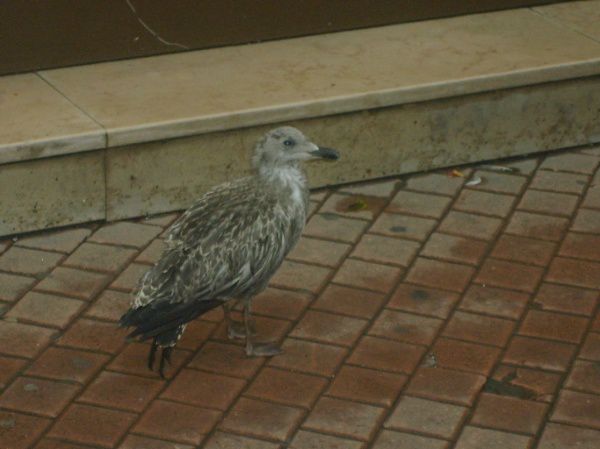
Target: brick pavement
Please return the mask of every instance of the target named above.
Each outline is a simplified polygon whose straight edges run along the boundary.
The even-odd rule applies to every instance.
[[[486,165],[459,168],[465,177],[449,176],[447,171],[342,187],[312,194],[312,214],[303,238],[256,304],[259,336],[281,340],[285,353],[272,359],[245,359],[240,343],[227,340],[220,309],[191,324],[176,351],[165,381],[146,369],[147,344],[124,342],[124,332],[114,325],[127,306],[138,277],[160,256],[164,231],[177,214],[105,225],[98,224],[0,240],[0,447],[4,449],[218,449],[392,449],[552,449],[600,447],[600,173],[600,148],[586,148],[533,158],[496,162],[515,171],[501,173]],[[477,186],[464,185],[473,176],[484,180]]]

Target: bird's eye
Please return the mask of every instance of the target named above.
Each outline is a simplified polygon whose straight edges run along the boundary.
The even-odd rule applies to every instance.
[[[286,139],[283,143],[285,146],[290,147],[294,145],[295,144],[294,140],[290,139]]]

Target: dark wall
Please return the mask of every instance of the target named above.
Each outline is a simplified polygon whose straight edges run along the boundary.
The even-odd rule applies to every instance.
[[[500,9],[557,2],[555,0],[1,0],[0,5],[0,74],[4,74],[126,58],[298,36]]]

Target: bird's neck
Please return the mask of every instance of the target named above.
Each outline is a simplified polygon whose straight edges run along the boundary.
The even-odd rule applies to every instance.
[[[303,169],[299,165],[290,165],[275,167],[261,167],[259,170],[259,176],[266,182],[274,185],[277,191],[289,191],[294,201],[301,203],[304,201],[304,196],[307,189],[307,179]]]

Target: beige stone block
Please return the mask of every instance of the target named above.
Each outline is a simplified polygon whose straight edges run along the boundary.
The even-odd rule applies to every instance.
[[[0,165],[0,235],[5,235],[55,227],[101,219],[105,217],[105,195],[103,151],[79,154],[10,164]]]
[[[588,79],[567,81],[372,110],[296,121],[289,123],[299,128],[317,144],[337,148],[343,157],[337,162],[316,161],[306,164],[311,187],[365,180],[472,162],[488,160],[586,144],[600,141],[600,76]],[[114,219],[187,208],[201,193],[214,185],[249,173],[250,159],[255,142],[265,131],[277,125],[270,125],[207,134],[194,137],[128,146],[109,149],[107,155],[107,187],[108,219]]]
[[[600,42],[600,0],[585,0],[583,1],[571,1],[532,8],[533,10],[541,14],[551,21],[569,31],[577,31],[594,39]]]

